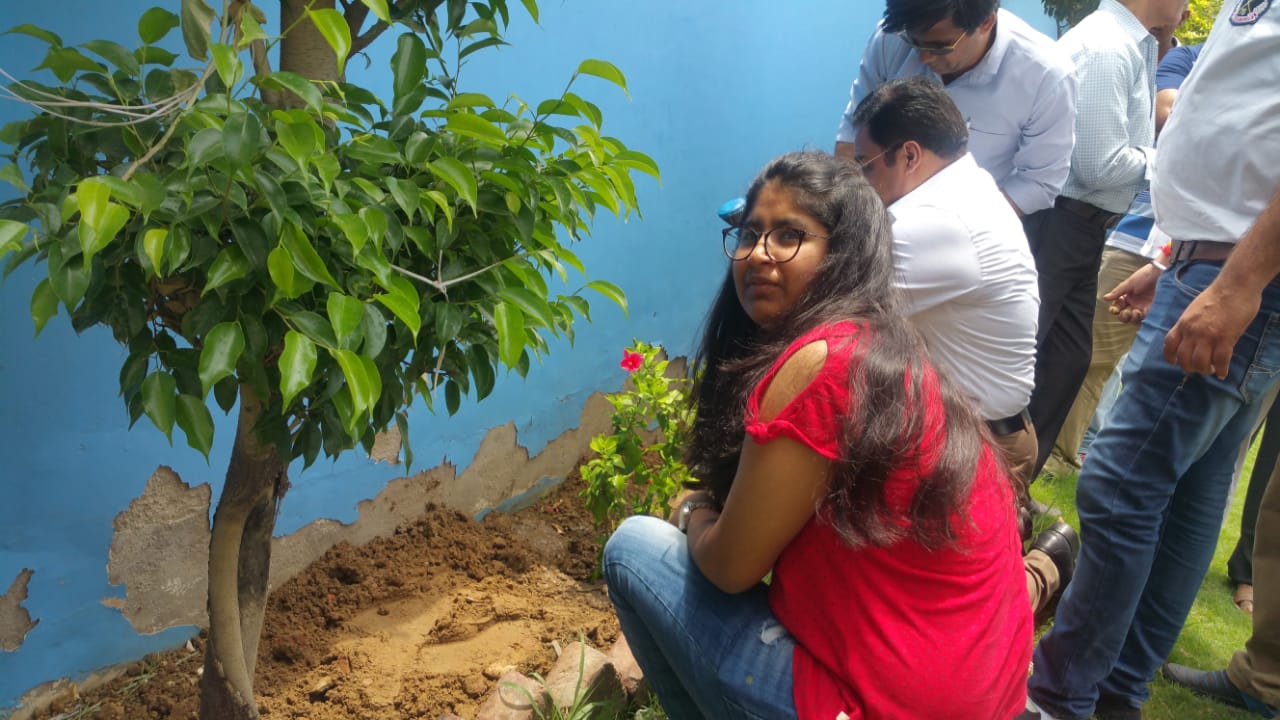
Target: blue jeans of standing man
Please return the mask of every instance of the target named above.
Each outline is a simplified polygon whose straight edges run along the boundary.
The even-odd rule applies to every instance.
[[[728,595],[711,584],[694,564],[688,550],[686,536],[670,524],[653,517],[636,516],[623,521],[604,549],[604,576],[625,637],[651,688],[671,720],[698,718],[744,718],[755,719],[794,718],[796,714],[792,693],[792,660],[795,642],[772,614],[767,601],[768,588],[761,584],[742,594]]]
[[[1217,277],[1222,264],[1195,261],[1176,264],[1161,276],[1154,302],[1123,367],[1123,391],[1093,446],[1076,486],[1082,541],[1076,572],[1060,603],[1052,629],[1042,639],[1034,655],[1034,673],[1028,684],[1030,697],[1045,711],[1060,718],[1089,717],[1101,693],[1139,708],[1148,696],[1147,684],[1172,649],[1215,550],[1237,451],[1261,410],[1260,404],[1280,373],[1280,283],[1266,288],[1260,311],[1235,347],[1227,379],[1184,373],[1161,357],[1165,336],[1192,300]]]

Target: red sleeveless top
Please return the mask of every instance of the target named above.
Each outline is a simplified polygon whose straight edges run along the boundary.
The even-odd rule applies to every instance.
[[[770,592],[771,610],[796,640],[793,672],[794,700],[800,720],[947,718],[951,720],[1009,719],[1023,710],[1032,643],[1032,620],[1011,489],[988,446],[982,453],[967,502],[952,518],[958,537],[954,545],[932,551],[907,538],[886,547],[851,548],[840,539],[820,510],[786,548],[775,565]],[[839,433],[855,397],[849,397],[848,375],[860,327],[850,321],[813,330],[792,343],[749,397],[745,432],[758,444],[786,436],[833,460],[839,458]],[[945,426],[936,377],[931,369],[924,382],[927,429],[917,449],[889,479],[885,491],[891,509],[909,524],[907,509],[923,470],[935,462]],[[827,359],[818,376],[769,422],[757,421],[764,392],[781,365],[800,347],[820,339],[828,343]]]

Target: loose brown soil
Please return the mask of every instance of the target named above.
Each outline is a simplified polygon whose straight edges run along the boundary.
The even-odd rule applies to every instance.
[[[606,650],[620,632],[601,583],[592,579],[599,553],[595,530],[577,495],[582,486],[576,475],[534,506],[510,516],[492,512],[479,524],[457,512],[435,507],[389,536],[358,547],[342,543],[271,594],[260,650],[255,684],[263,718],[322,720],[435,718],[450,711],[469,719],[505,669],[547,673],[558,649],[583,636],[590,645]],[[76,717],[121,720],[197,718],[198,673],[203,653],[201,637],[186,648],[149,657],[129,669],[127,676],[37,717],[94,709]]]

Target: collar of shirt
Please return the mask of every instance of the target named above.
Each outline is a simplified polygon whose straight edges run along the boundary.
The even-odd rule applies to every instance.
[[[962,156],[941,169],[910,192],[890,205],[887,209],[892,220],[897,218],[902,212],[920,204],[932,204],[934,197],[946,197],[948,202],[964,203],[969,201],[964,198],[972,198],[977,190],[970,181],[973,172],[980,170],[971,154],[967,152]],[[950,182],[952,178],[956,179],[955,183]]]
[[[1011,45],[1010,33],[1001,31],[1001,17],[1006,11],[1000,8],[997,12],[997,20],[993,30],[994,39],[991,46],[981,60],[973,67],[954,80],[953,83],[966,81],[978,83],[987,81],[996,77]]]
[[[1099,6],[1099,11],[1112,15],[1121,29],[1132,39],[1135,44],[1140,46],[1148,41],[1153,44],[1157,42],[1150,32],[1129,9],[1117,0],[1102,0]]]

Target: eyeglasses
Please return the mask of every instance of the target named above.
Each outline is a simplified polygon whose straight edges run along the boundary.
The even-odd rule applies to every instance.
[[[724,252],[732,261],[743,261],[750,257],[763,238],[765,253],[772,262],[780,264],[792,260],[797,254],[805,238],[810,236],[820,239],[825,239],[829,236],[824,236],[791,226],[780,226],[763,233],[755,229],[747,227],[732,227],[722,230]]]
[[[901,40],[914,50],[936,56],[944,56],[953,53],[958,45],[967,36],[968,31],[962,32],[960,36],[949,45],[920,45],[910,38],[906,30],[903,30],[896,33]]]
[[[903,143],[894,143],[887,147],[880,153],[870,159],[863,161],[856,161],[861,171],[865,174],[867,168],[878,159],[889,153],[896,151]]]

